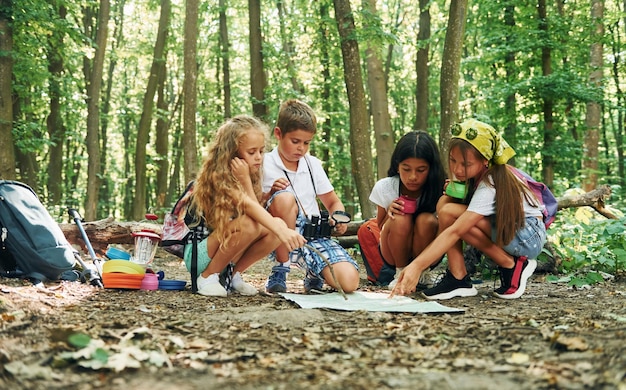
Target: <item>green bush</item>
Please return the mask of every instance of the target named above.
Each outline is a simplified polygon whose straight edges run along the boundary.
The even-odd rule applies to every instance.
[[[578,207],[580,208],[562,210],[559,212],[558,223],[549,230],[549,239],[563,260],[557,269],[568,278],[571,285],[593,284],[603,281],[602,273],[615,274],[626,271],[626,217],[618,210],[609,210],[620,219],[608,219],[600,215],[590,207]],[[552,276],[551,280],[563,280]]]

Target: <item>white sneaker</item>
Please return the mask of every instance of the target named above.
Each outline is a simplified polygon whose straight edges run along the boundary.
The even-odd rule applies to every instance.
[[[219,273],[214,273],[205,278],[200,275],[197,280],[198,293],[205,296],[210,296],[225,297],[228,295],[226,289],[220,284],[219,279]]]
[[[439,280],[440,279],[440,275],[435,274],[432,270],[428,269],[425,269],[420,276],[419,283],[418,281],[418,286],[423,289],[426,288],[430,288],[434,286]]]
[[[433,287],[437,281],[438,277],[429,269],[427,269],[421,273],[420,278],[418,282],[418,286],[423,289]],[[389,283],[388,287],[391,291],[397,283],[400,274],[404,267],[396,270],[396,273],[393,280]]]
[[[242,295],[252,296],[257,294],[258,290],[253,286],[245,282],[242,277],[240,272],[236,272],[233,277],[231,284],[232,289]]]
[[[396,271],[394,277],[394,279],[389,283],[388,287],[391,291],[394,288],[398,281],[400,274],[404,269],[406,267],[396,267]]]

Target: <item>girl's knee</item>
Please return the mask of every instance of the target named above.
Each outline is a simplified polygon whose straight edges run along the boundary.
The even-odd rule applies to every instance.
[[[430,227],[435,228],[438,226],[438,220],[435,214],[429,213],[422,213],[417,216],[417,217],[414,224],[416,227],[421,227],[426,226]]]
[[[258,237],[262,232],[265,228],[257,222],[251,218],[246,215],[242,220],[239,227],[240,232],[246,237]]]
[[[384,225],[384,229],[395,232],[403,233],[407,233],[412,226],[413,222],[412,215],[409,214],[405,215],[396,215],[394,219],[388,219]]]

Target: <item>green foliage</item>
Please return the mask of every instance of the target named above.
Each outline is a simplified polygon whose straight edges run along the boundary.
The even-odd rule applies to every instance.
[[[587,207],[581,207],[574,210],[564,210],[560,211],[558,227],[550,229],[550,238],[562,259],[559,271],[569,276],[569,283],[575,285],[596,283],[602,281],[601,272],[612,274],[626,271],[626,218],[617,210],[610,210],[622,217],[618,219],[594,219],[594,211]]]
[[[77,348],[83,348],[87,346],[91,341],[91,337],[89,335],[82,333],[74,333],[70,335],[69,334],[68,340],[69,344]]]
[[[574,276],[570,275],[561,277],[554,275],[550,275],[545,279],[549,282],[554,283],[566,283],[570,286],[573,286],[579,288],[603,282],[605,280],[600,273],[593,271],[589,272],[584,272],[579,276]]]
[[[538,178],[548,162],[554,173],[553,191],[558,194],[580,182],[584,148],[586,101],[595,100],[603,102],[601,154],[598,158],[601,184],[612,185],[614,204],[623,205],[623,177],[606,172],[619,172],[618,150],[623,149],[623,105],[616,91],[621,80],[606,76],[600,89],[589,84],[589,48],[593,29],[588,1],[548,3],[546,25],[540,24],[535,3],[478,0],[469,4],[459,87],[460,116],[478,116],[513,138],[508,140],[516,150],[516,164]],[[13,32],[13,61],[14,137],[18,150],[40,166],[45,168],[51,144],[45,123],[50,110],[50,55],[63,57],[63,72],[56,73],[64,130],[63,205],[79,206],[85,196],[88,157],[84,143],[87,128],[85,66],[92,56],[98,1],[54,2],[39,0],[14,0],[0,4],[0,13],[10,15]],[[282,19],[274,2],[261,3],[264,68],[269,82],[265,94],[270,127],[281,101],[295,96],[312,105],[320,119],[321,126],[310,151],[324,160],[329,176],[345,205],[359,205],[358,196],[354,195],[349,131],[350,122],[340,43],[331,0],[312,1],[282,1]],[[100,142],[104,153],[101,176],[107,195],[98,200],[103,210],[118,218],[128,215],[134,192],[134,159],[136,135],[156,37],[160,6],[157,0],[129,0],[112,4],[102,86],[111,85],[110,95],[101,94],[102,120],[107,120],[107,132]],[[418,48],[419,8],[415,1],[377,1],[375,14],[359,3],[352,3],[365,87],[367,83],[366,49],[377,47],[383,60],[394,140],[413,127],[417,105],[415,61]],[[223,54],[219,45],[218,3],[200,3],[199,14],[197,104],[197,140],[200,154],[224,119]],[[171,169],[181,162],[180,144],[175,143],[182,129],[182,99],[185,1],[172,1],[171,28],[168,37],[166,96],[167,109],[154,114],[169,120],[171,140],[167,157]],[[230,0],[226,6],[232,115],[251,112],[247,1]],[[428,110],[429,131],[437,138],[442,115],[440,111],[440,67],[447,25],[449,1],[428,3],[430,16]],[[623,75],[623,44],[618,32],[623,31],[623,4],[608,0],[605,11],[605,46],[607,71],[614,57],[618,75]],[[156,172],[153,139],[150,134],[148,183],[154,183]],[[551,100],[554,124],[547,138],[544,111],[545,100]],[[169,189],[177,196],[184,172],[180,170]],[[614,250],[593,261],[609,268]],[[550,73],[544,74],[544,49],[551,49]],[[147,208],[154,208],[156,186],[150,184]],[[46,189],[47,171],[40,169],[38,187]],[[601,234],[586,226],[579,234]],[[18,165],[22,178],[28,174],[20,161]],[[600,255],[600,248],[589,247],[592,256]],[[62,18],[60,5],[68,9]]]

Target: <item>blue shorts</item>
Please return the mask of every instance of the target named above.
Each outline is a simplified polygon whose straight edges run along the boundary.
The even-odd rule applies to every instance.
[[[547,235],[544,223],[539,217],[527,217],[525,220],[525,225],[521,229],[517,231],[515,237],[506,245],[503,248],[506,252],[515,257],[526,256],[530,259],[536,259],[541,252],[544,245],[547,239]],[[494,218],[492,221],[492,241],[496,241],[496,231]]]
[[[306,244],[318,250],[331,264],[342,262],[350,262],[359,271],[359,268],[356,262],[342,246],[336,241],[330,238],[313,239]],[[289,257],[291,263],[305,270],[310,271],[319,276],[324,268],[328,265],[316,252],[306,247],[296,249],[290,252]],[[295,230],[302,234],[307,220],[302,210],[299,207]],[[285,190],[274,193],[267,202],[266,208],[268,209],[276,195],[285,192],[292,192]],[[269,256],[270,260],[277,260],[273,251]]]

